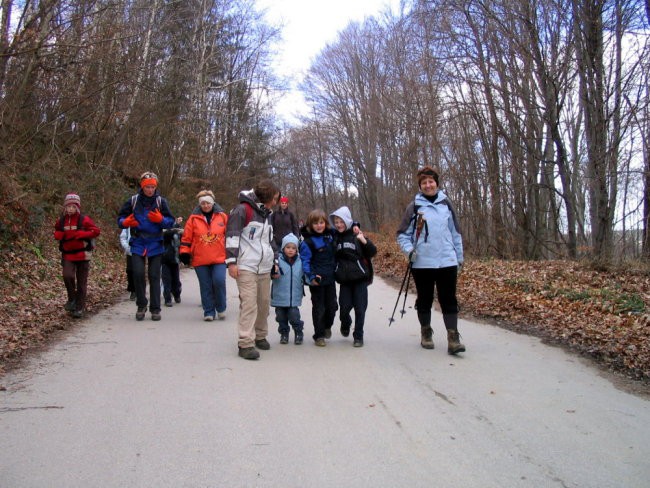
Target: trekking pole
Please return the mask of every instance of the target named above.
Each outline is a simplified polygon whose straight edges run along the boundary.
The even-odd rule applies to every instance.
[[[409,271],[408,277],[406,282],[406,286],[404,296],[403,304],[402,309],[400,312],[401,315],[400,318],[403,318],[403,316],[406,312],[405,307],[408,291],[410,284],[410,280],[411,274]],[[409,264],[409,270],[410,272],[411,267]]]
[[[409,262],[407,267],[406,274],[404,275],[395,305],[391,316],[389,319],[389,326],[395,321],[394,317],[400,298],[401,295],[404,288],[405,283],[410,275],[411,267],[411,263]]]
[[[389,320],[389,327],[394,321],[394,315],[398,305],[402,291],[404,290],[404,300],[401,312],[401,319],[406,312],[405,305],[410,283],[410,279],[412,264],[409,255],[409,261],[405,276],[404,276],[393,312]],[[425,220],[422,212],[418,212],[416,216],[415,227],[415,244],[416,246],[425,223]],[[406,283],[406,290],[403,289]]]

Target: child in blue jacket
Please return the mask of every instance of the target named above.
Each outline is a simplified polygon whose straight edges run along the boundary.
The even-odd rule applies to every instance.
[[[279,273],[272,275],[271,305],[275,307],[276,319],[279,325],[278,329],[281,344],[287,344],[289,339],[289,323],[294,328],[294,343],[299,346],[303,341],[303,327],[304,323],[301,319],[299,307],[302,303],[303,291],[303,275],[302,262],[298,252],[299,240],[294,234],[290,233],[283,238],[281,244],[281,251],[278,261]]]

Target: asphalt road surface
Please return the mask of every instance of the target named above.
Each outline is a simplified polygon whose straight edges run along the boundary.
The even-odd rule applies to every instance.
[[[163,310],[162,322],[135,322],[135,304],[127,300],[83,322],[44,352],[0,380],[0,488],[47,487],[481,487],[549,487],[646,488],[650,486],[650,400],[618,389],[613,382],[576,356],[532,338],[483,324],[460,320],[459,328],[468,351],[456,358],[448,355],[441,316],[434,313],[434,351],[419,347],[419,328],[409,295],[406,316],[387,327],[398,292],[379,279],[371,286],[364,348],[352,348],[352,338],[343,338],[336,328],[325,349],[313,346],[309,296],[304,300],[305,344],[280,345],[273,311],[270,317],[270,351],[262,351],[258,362],[237,357],[236,330],[238,307],[236,284],[229,278],[227,320],[203,323],[196,277],[191,269],[183,271],[183,303]]]

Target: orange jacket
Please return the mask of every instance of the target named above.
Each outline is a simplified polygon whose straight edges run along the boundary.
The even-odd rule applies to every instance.
[[[189,253],[192,257],[192,266],[198,266],[224,263],[226,258],[225,243],[225,236],[228,217],[226,213],[214,211],[209,226],[206,218],[198,207],[190,216],[185,225],[181,241],[180,250],[180,254]]]

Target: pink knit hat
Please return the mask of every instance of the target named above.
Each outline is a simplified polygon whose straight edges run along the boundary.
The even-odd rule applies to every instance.
[[[72,193],[68,193],[65,197],[63,205],[65,207],[69,205],[75,205],[78,209],[80,212],[80,198],[78,194]]]

